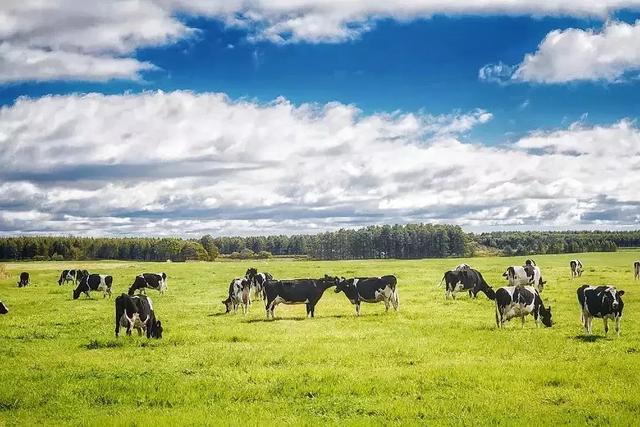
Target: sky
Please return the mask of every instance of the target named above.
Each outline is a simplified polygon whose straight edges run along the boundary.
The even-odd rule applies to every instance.
[[[421,222],[458,224],[468,231],[591,229],[638,229],[640,218],[640,0],[457,0],[408,0],[392,2],[376,0],[104,0],[96,4],[75,0],[49,2],[4,0],[0,10],[0,235],[53,234],[96,236],[142,235],[147,236],[254,235],[308,233],[378,224]]]

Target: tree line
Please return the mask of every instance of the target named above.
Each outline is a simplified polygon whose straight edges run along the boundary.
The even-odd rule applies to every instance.
[[[273,256],[303,256],[323,260],[358,259],[410,259],[473,256],[487,249],[499,255],[524,255],[603,251],[616,251],[618,247],[640,247],[640,231],[495,232],[478,234],[466,233],[459,226],[422,224],[371,226],[359,229],[347,229],[310,235],[284,235],[237,237],[215,237],[208,234],[198,239],[128,237],[124,238],[92,238],[41,236],[0,237],[0,260],[83,260],[104,259],[146,261],[163,261],[214,260],[221,255],[241,259],[266,258]]]

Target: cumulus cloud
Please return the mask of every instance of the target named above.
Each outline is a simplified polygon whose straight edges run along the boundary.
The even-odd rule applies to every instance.
[[[579,226],[598,223],[637,225],[640,220],[640,198],[636,190],[640,182],[640,129],[628,119],[610,125],[589,127],[581,123],[553,132],[537,132],[510,144],[495,146],[461,142],[463,134],[491,119],[490,113],[482,110],[438,116],[395,112],[365,115],[354,106],[339,103],[295,105],[282,98],[266,104],[230,99],[223,94],[179,92],[108,95],[94,94],[22,98],[0,110],[0,232],[178,235],[307,232],[376,223],[419,221],[452,222],[471,227],[506,226]]]
[[[509,66],[501,63],[488,65],[480,69],[479,74],[480,79],[496,82],[505,82],[564,83],[573,81],[598,80],[613,82],[622,80],[627,73],[640,70],[640,19],[632,24],[609,20],[600,31],[570,28],[565,30],[555,30],[547,34],[534,53],[526,55],[518,66]]]
[[[378,19],[392,19],[400,21],[429,18],[434,15],[480,15],[587,16],[606,18],[611,12],[623,9],[640,9],[639,0],[550,0],[542,2],[531,0],[462,0],[446,2],[439,0],[408,0],[392,2],[380,0],[289,0],[140,0],[134,1],[102,0],[94,3],[81,0],[61,0],[53,2],[34,0],[3,0],[0,8],[0,83],[27,80],[80,80],[137,79],[152,65],[135,60],[135,51],[141,47],[163,46],[188,37],[198,31],[185,24],[185,18],[200,17],[218,20],[230,27],[242,28],[247,31],[249,40],[265,40],[277,43],[309,42],[313,43],[349,41],[372,29]]]

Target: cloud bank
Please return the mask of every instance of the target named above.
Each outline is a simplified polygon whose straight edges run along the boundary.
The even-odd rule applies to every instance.
[[[534,53],[526,55],[519,65],[511,66],[500,63],[487,65],[480,69],[479,74],[480,79],[495,82],[527,82],[548,84],[553,83],[565,83],[573,81],[603,81],[612,82],[621,81],[627,73],[640,71],[640,19],[632,24],[614,21],[607,22],[601,31],[587,30],[571,28],[564,30],[555,30],[547,34]]]
[[[133,1],[103,0],[94,3],[81,0],[60,0],[53,2],[34,0],[4,0],[0,5],[0,83],[28,80],[81,80],[140,79],[143,72],[153,68],[151,64],[135,60],[135,50],[146,47],[164,46],[193,35],[197,30],[184,23],[184,18],[201,17],[218,20],[228,26],[246,30],[250,40],[264,40],[280,44],[303,42],[317,43],[342,42],[354,39],[375,26],[376,21],[383,19],[406,21],[429,18],[434,15],[504,15],[597,17],[604,19],[613,12],[623,9],[640,10],[640,0],[605,0],[595,1],[573,0],[461,0],[444,2],[440,0],[406,0],[402,1],[364,0],[142,0]]]
[[[377,223],[420,221],[456,223],[465,226],[545,226],[568,227],[601,224],[611,226],[640,224],[640,128],[627,119],[607,126],[585,127],[577,123],[566,129],[535,133],[499,147],[466,142],[465,133],[491,119],[491,113],[481,110],[439,116],[397,113],[365,115],[354,106],[337,103],[294,105],[282,98],[268,104],[228,99],[224,94],[179,92],[108,95],[94,94],[21,98],[0,110],[0,233],[69,233],[89,235],[141,234],[146,235],[252,234],[307,232]]]

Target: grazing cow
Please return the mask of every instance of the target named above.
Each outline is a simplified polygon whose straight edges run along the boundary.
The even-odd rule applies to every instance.
[[[624,304],[622,298],[625,292],[609,285],[596,286],[584,285],[577,289],[577,295],[578,301],[581,307],[582,320],[586,333],[590,335],[592,332],[592,321],[594,317],[603,319],[605,334],[608,334],[608,319],[615,320],[615,327],[618,337],[620,333],[620,322],[623,312]]]
[[[288,304],[306,304],[307,317],[314,317],[316,305],[324,293],[326,289],[337,285],[339,278],[326,276],[321,279],[303,279],[281,280],[268,280],[265,285],[264,290],[266,303],[265,303],[267,318],[274,318],[274,311],[276,306],[281,303]]]
[[[249,268],[246,272],[245,277],[249,280],[251,284],[251,288],[254,292],[254,296],[258,297],[259,296],[264,300],[265,297],[263,292],[264,286],[267,280],[273,280],[273,276],[266,272],[259,273],[256,268]]]
[[[539,318],[545,327],[552,327],[552,321],[551,306],[545,308],[542,300],[536,288],[532,286],[510,286],[499,288],[496,292],[495,298],[496,304],[496,323],[498,328],[502,328],[506,322],[515,317],[520,317],[523,328],[526,315],[533,315],[537,328]]]
[[[527,265],[523,267],[519,266],[511,266],[507,268],[503,275],[509,282],[509,286],[524,286],[533,285],[538,292],[542,292],[545,283],[547,282],[542,279],[540,268],[532,265]]]
[[[146,333],[147,338],[162,338],[163,328],[160,320],[156,319],[151,299],[145,295],[141,295],[131,296],[126,294],[122,294],[115,299],[115,336],[119,337],[120,327],[126,328],[126,334],[130,336],[133,328],[137,329],[139,335],[142,335],[143,329]]]
[[[335,293],[343,292],[350,302],[355,305],[356,314],[360,316],[360,306],[361,302],[372,303],[384,302],[385,306],[385,311],[389,310],[391,304],[397,312],[399,305],[399,299],[397,289],[397,280],[395,276],[390,275],[380,277],[358,278],[346,279],[342,278],[337,282]]]
[[[1,301],[0,302],[0,314],[7,314],[9,310],[8,311],[8,307]]]
[[[635,261],[634,264],[634,275],[635,279],[640,279],[640,261]]]
[[[28,272],[22,272],[19,277],[19,281],[17,283],[18,287],[24,287],[29,285],[30,283],[30,277]]]
[[[166,291],[167,285],[167,275],[163,272],[161,273],[144,273],[140,275],[136,276],[134,282],[129,289],[127,293],[132,296],[137,289],[141,293],[146,293],[145,288],[150,288],[158,290],[162,295]]]
[[[228,292],[228,298],[222,301],[226,309],[225,313],[229,313],[233,307],[234,314],[236,313],[239,305],[242,305],[243,310],[243,314],[247,314],[251,302],[250,297],[251,281],[246,278],[236,278],[231,281]]]
[[[85,293],[89,299],[90,297],[90,291],[103,291],[103,298],[107,296],[111,297],[112,292],[111,290],[113,279],[111,275],[89,274],[82,277],[78,286],[73,292],[73,299],[78,299],[81,293]]]
[[[88,270],[63,270],[59,278],[58,283],[60,285],[65,284],[70,281],[76,285],[81,279],[84,275],[88,275]]]
[[[449,299],[449,297],[455,299],[455,293],[463,291],[468,291],[470,297],[475,298],[479,292],[483,292],[489,299],[493,300],[495,296],[495,292],[493,290],[487,283],[480,272],[474,269],[469,268],[458,271],[446,271],[440,283],[444,281],[446,282],[445,299]]]
[[[576,278],[581,276],[583,272],[583,266],[580,260],[576,259],[570,261],[571,277],[573,278],[571,279]]]

